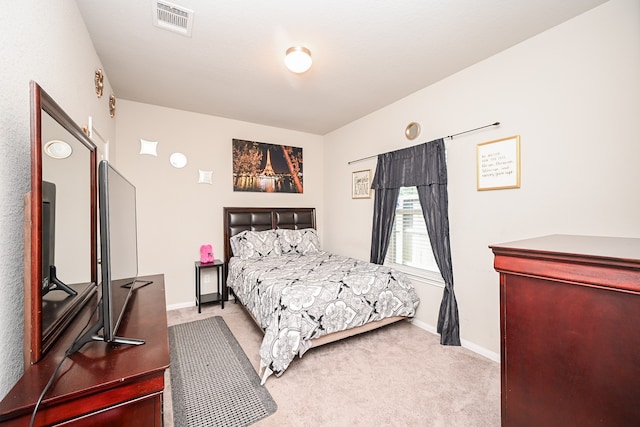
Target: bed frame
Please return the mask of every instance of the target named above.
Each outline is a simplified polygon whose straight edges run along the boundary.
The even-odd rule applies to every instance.
[[[230,243],[230,238],[246,230],[258,231],[262,231],[270,229],[293,229],[316,228],[316,221],[315,208],[268,208],[263,207],[259,208],[251,207],[224,207],[224,260],[227,264],[232,255]]]
[[[224,254],[225,270],[226,272],[229,260],[233,255],[230,244],[230,238],[246,230],[261,231],[272,229],[295,229],[316,228],[316,219],[315,208],[250,207],[224,207]],[[311,347],[315,347],[365,332],[405,319],[406,317],[396,316],[373,322],[354,328],[343,331],[334,332],[315,339],[311,343]],[[224,290],[224,298],[228,300],[228,291],[225,285]],[[257,325],[256,320],[249,310],[245,310]],[[235,299],[243,305],[241,300],[234,295]]]

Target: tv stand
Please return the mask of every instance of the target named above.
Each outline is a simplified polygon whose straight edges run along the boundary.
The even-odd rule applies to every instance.
[[[121,337],[114,337],[116,338],[110,342],[116,344],[137,345],[141,345],[145,344],[145,341],[140,339],[129,338]]]
[[[49,279],[47,285],[43,287],[42,295],[46,295],[49,291],[58,290],[62,290],[68,294],[75,297],[78,293],[73,289],[60,280],[57,276],[56,266],[50,264],[50,268]]]
[[[132,286],[134,287],[134,291],[140,288],[144,287],[153,283],[153,281],[151,280],[145,280],[137,279],[132,282],[121,286],[127,288],[131,288]]]
[[[35,425],[56,425],[60,424],[77,426],[130,425],[133,419],[138,425],[151,426],[161,426],[165,370],[169,367],[169,356],[164,279],[163,274],[144,277],[154,282],[155,286],[147,286],[133,293],[121,322],[119,332],[126,336],[135,336],[144,339],[146,345],[123,345],[119,342],[103,343],[90,341],[86,343],[81,351],[68,356],[56,380],[43,399],[36,416]],[[39,362],[26,367],[24,375],[0,403],[0,423],[3,427],[29,425],[31,414],[42,390],[59,362],[96,310],[97,298],[95,294],[58,340]]]
[[[108,342],[104,340],[104,336],[99,334],[98,331],[103,328],[103,322],[99,321],[73,344],[69,349],[68,354],[72,354],[78,351],[86,344],[93,341],[96,341],[108,343],[135,345],[140,345],[145,344],[145,340],[120,337],[116,336],[113,340]]]

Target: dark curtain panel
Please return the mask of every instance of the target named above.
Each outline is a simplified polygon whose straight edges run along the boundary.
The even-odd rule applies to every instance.
[[[441,344],[448,345],[460,345],[458,309],[453,287],[453,274],[450,245],[448,213],[448,199],[446,183],[426,186],[417,186],[418,193],[432,248],[436,262],[445,282],[445,287],[438,317],[437,332],[441,334]]]
[[[439,313],[437,329],[441,336],[441,345],[460,345],[458,308],[454,292],[449,232],[447,178],[444,139],[439,139],[431,142],[379,155],[372,187],[376,190],[375,194],[371,254],[371,263],[383,264],[388,247],[395,214],[395,209],[400,187],[416,186],[435,259],[445,282],[445,287]]]
[[[391,234],[394,222],[396,205],[400,188],[390,188],[388,189],[378,189],[375,193],[372,241],[371,249],[370,262],[377,264],[383,264],[389,244]]]

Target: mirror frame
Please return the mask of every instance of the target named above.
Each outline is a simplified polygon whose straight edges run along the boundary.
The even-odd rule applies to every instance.
[[[97,291],[97,206],[96,147],[89,138],[48,94],[36,83],[36,82],[30,81],[31,103],[31,191],[25,197],[25,345],[25,367],[40,360],[75,317]],[[90,153],[90,212],[91,216],[90,227],[91,252],[90,257],[90,283],[61,314],[45,332],[42,326],[43,315],[42,304],[42,179],[42,112],[50,115],[53,119],[87,148]]]

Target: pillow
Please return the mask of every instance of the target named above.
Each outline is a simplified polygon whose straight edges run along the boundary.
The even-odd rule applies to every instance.
[[[282,254],[298,253],[303,255],[320,251],[320,243],[315,229],[311,228],[296,230],[286,229],[278,229],[277,233],[280,244]]]
[[[259,258],[265,256],[281,255],[280,247],[276,230],[254,231],[246,230],[230,238],[230,244],[232,249],[233,255],[244,259]]]

